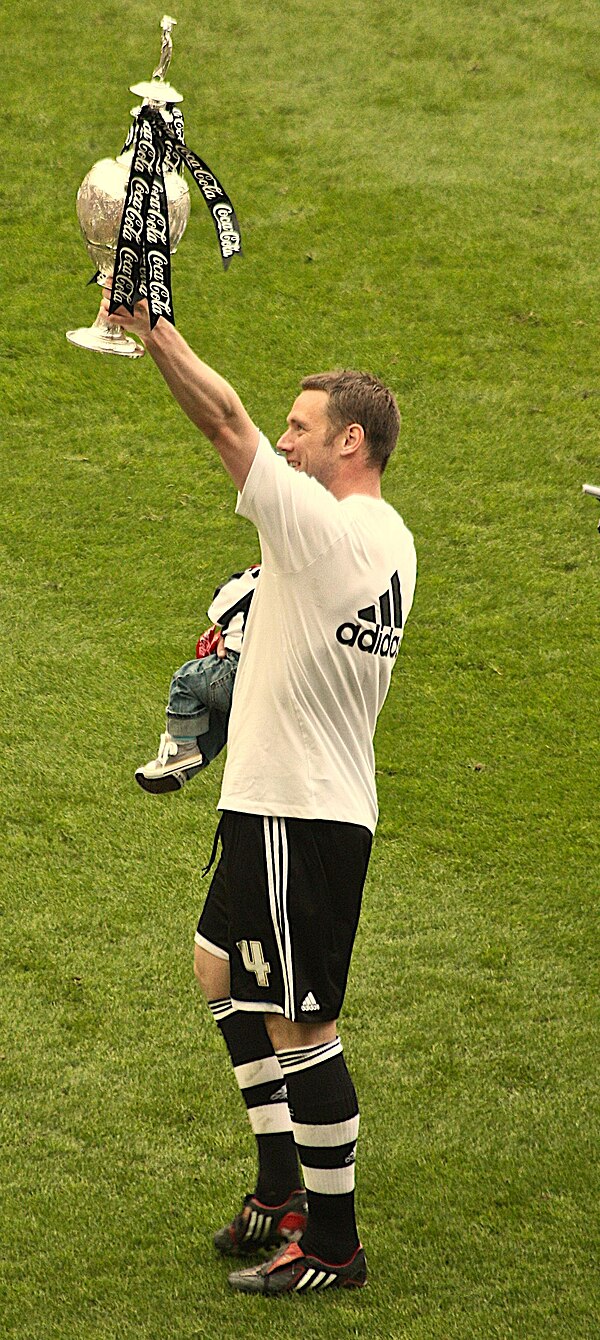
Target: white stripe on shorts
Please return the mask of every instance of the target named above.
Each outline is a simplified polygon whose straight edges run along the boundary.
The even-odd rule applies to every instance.
[[[287,826],[285,820],[276,820],[280,833],[282,859],[281,864],[281,900],[282,916],[284,927],[286,963],[290,994],[290,1003],[292,1011],[290,1018],[295,1019],[294,980],[291,935],[291,931],[288,914],[289,896],[289,869]]]
[[[284,1001],[283,1014],[291,1020],[295,1019],[294,1006],[293,977],[291,954],[291,943],[287,913],[287,880],[288,870],[287,847],[287,836],[285,832],[285,821],[264,817],[263,826],[267,871],[267,878],[270,912],[281,969],[284,989]],[[271,834],[270,822],[273,822],[273,838]],[[280,864],[280,844],[283,858]],[[285,874],[285,886],[282,878]]]
[[[195,943],[215,957],[224,961],[229,961],[229,954],[221,948],[217,946],[196,931],[195,936]]]
[[[251,1012],[283,1014],[281,1006],[272,1002],[251,1002],[242,1000],[232,997],[232,1004],[236,1010],[244,1012]]]

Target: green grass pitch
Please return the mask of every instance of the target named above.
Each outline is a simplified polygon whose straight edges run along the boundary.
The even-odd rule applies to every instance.
[[[233,197],[244,230],[245,258],[223,275],[211,222],[199,196],[173,268],[176,322],[197,350],[232,381],[267,434],[277,438],[302,374],[332,366],[364,366],[388,379],[402,403],[403,433],[384,485],[416,535],[420,568],[416,602],[377,740],[381,816],[341,1033],[362,1104],[357,1206],[372,1277],[364,1294],[275,1302],[231,1296],[210,1233],[231,1214],[253,1175],[252,1137],[218,1037],[191,980],[192,935],[204,888],[199,873],[210,851],[221,763],[176,796],[153,800],[135,787],[132,770],[155,751],[171,669],[189,656],[217,579],[257,555],[255,532],[234,516],[234,490],[208,448],[172,403],[149,358],[133,364],[73,350],[63,331],[93,321],[96,296],[75,216],[75,190],[95,159],[119,152],[133,99],[128,84],[149,76],[158,55],[160,8],[139,1],[49,5],[17,0],[4,17],[1,249],[3,268],[0,575],[2,662],[0,1141],[0,1328],[12,1340],[339,1340],[595,1340],[600,1330],[597,1278],[597,920],[599,849],[598,507],[580,485],[600,482],[598,313],[600,64],[598,4],[467,0],[195,4],[179,0],[171,81],[184,92],[188,143],[209,161]]]

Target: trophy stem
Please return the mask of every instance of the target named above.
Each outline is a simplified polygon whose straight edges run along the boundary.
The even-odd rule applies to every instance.
[[[109,324],[99,313],[90,328],[81,328],[66,332],[66,337],[73,345],[101,353],[118,355],[130,358],[141,358],[145,352],[144,347],[131,337],[127,336],[121,326]],[[105,285],[107,276],[100,274],[96,282],[102,287]]]

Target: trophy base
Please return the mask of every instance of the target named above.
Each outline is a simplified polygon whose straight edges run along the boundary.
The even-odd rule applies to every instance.
[[[79,347],[101,353],[117,355],[130,358],[141,358],[145,352],[144,347],[132,338],[125,335],[121,328],[107,325],[105,328],[96,326],[68,331],[65,336],[71,343]]]

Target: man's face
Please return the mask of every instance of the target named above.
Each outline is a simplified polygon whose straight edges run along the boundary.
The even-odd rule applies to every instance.
[[[288,427],[277,443],[277,450],[285,455],[290,466],[316,479],[328,488],[337,468],[333,444],[336,434],[327,412],[328,394],[320,390],[303,390],[296,399],[287,418]]]

